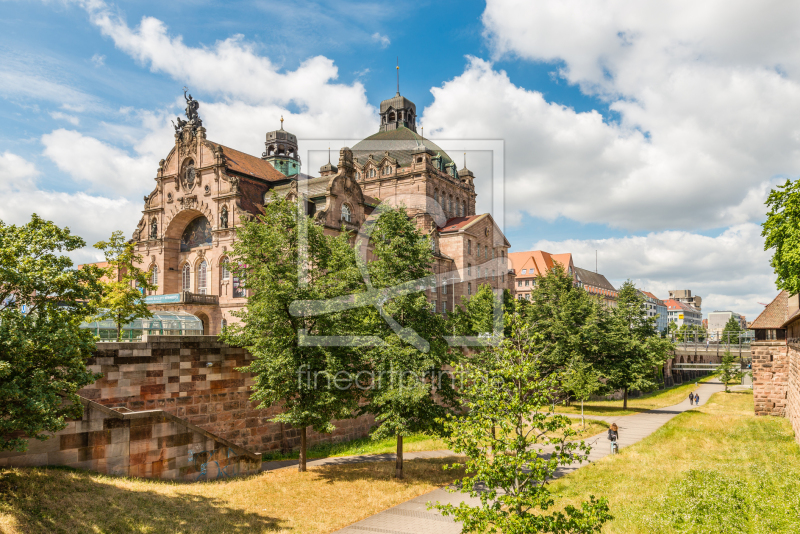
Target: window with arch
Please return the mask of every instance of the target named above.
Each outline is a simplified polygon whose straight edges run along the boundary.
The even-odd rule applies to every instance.
[[[357,171],[356,175],[357,179],[361,179],[362,177],[362,175],[360,171]]]
[[[451,195],[448,200],[448,212],[453,213],[453,200]]]
[[[152,285],[158,285],[158,266],[154,264],[151,268],[150,272],[151,274],[150,276]]]
[[[226,257],[221,260],[220,265],[220,279],[224,281],[229,280],[230,276],[229,263],[229,259]]]
[[[347,222],[351,222],[351,211],[348,205],[347,204],[343,204],[341,210],[341,219]]]
[[[373,168],[372,167],[369,171],[369,177],[375,177],[376,175],[376,170]]]
[[[198,267],[197,293],[203,294],[207,294],[208,280],[208,266],[207,261],[203,260]]]
[[[185,263],[182,269],[182,290],[187,292],[191,290],[191,270],[189,264]]]
[[[461,216],[466,216],[467,212],[466,205],[465,201],[462,201],[462,211],[463,215]]]
[[[471,295],[472,293],[472,289],[471,282],[468,282],[467,291],[468,295]]]
[[[439,195],[438,190],[435,190],[434,193],[434,201],[437,203],[439,203]]]

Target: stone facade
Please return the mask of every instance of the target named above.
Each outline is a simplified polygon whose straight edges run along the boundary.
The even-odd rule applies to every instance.
[[[474,174],[465,167],[459,170],[451,158],[439,147],[416,133],[415,104],[399,95],[382,103],[379,132],[350,148],[344,147],[339,152],[338,165],[324,164],[317,178],[300,172],[297,137],[282,128],[266,133],[265,152],[259,158],[209,140],[197,112],[199,104],[187,96],[187,121],[177,120],[174,146],[159,164],[153,191],[144,198],[143,216],[133,234],[137,252],[145,259],[140,267],[149,271],[157,290],[147,298],[152,310],[185,311],[202,319],[205,334],[217,335],[225,325],[239,320],[231,314],[247,304],[247,290],[227,269],[236,226],[262,213],[273,194],[305,203],[308,213],[331,234],[346,231],[355,234],[380,203],[403,204],[420,229],[434,241],[435,260],[431,270],[448,285],[427,293],[437,312],[450,311],[481,284],[490,284],[494,290],[513,289],[513,275],[507,260],[508,242],[489,214],[475,215]],[[480,276],[469,274],[480,264]]]
[[[787,415],[787,399],[789,380],[790,358],[797,354],[794,350],[790,350],[788,345],[784,342],[778,341],[761,341],[751,343],[753,386],[755,410],[756,415],[766,415],[783,416]]]
[[[121,412],[83,398],[84,414],[80,420],[69,421],[66,428],[45,441],[30,440],[26,453],[0,452],[0,467],[22,467],[60,465],[112,475],[191,481],[217,479],[257,473],[261,466],[261,456],[223,439],[162,410],[154,410],[135,412]]]
[[[289,450],[299,447],[299,431],[268,421],[281,410],[279,406],[259,411],[249,399],[253,376],[235,370],[249,364],[253,358],[246,350],[228,346],[215,340],[214,336],[152,336],[146,343],[104,343],[99,345],[95,357],[88,361],[89,370],[104,374],[97,382],[79,391],[81,396],[110,408],[136,411],[157,409],[176,416],[213,434],[253,452]],[[308,438],[310,444],[328,441],[341,441],[367,436],[373,421],[371,417],[335,422],[336,430],[333,434],[318,434],[309,429]]]

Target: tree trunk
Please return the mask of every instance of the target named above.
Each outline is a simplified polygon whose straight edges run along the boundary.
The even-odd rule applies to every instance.
[[[585,400],[581,399],[581,415],[583,427],[584,431],[585,430],[585,426],[584,409],[584,401]]]
[[[395,477],[399,479],[404,478],[403,467],[403,436],[398,434],[397,437],[396,465],[396,470]]]
[[[624,388],[623,403],[623,410],[626,410],[627,408],[628,396],[628,387]]]
[[[301,436],[300,452],[298,468],[298,472],[306,472],[307,452],[307,432],[306,434],[307,427],[303,427],[301,430]]]

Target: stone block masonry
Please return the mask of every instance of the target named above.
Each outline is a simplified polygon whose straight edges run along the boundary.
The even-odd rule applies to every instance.
[[[253,376],[235,369],[248,366],[254,358],[247,351],[220,343],[215,336],[152,336],[144,343],[102,343],[87,364],[91,371],[103,374],[95,383],[79,391],[85,410],[81,420],[69,421],[67,427],[45,441],[30,440],[26,453],[0,452],[0,467],[59,465],[91,470],[105,474],[190,481],[223,478],[254,473],[261,469],[261,452],[298,449],[301,431],[268,421],[281,411],[279,406],[261,410],[250,399]],[[355,419],[334,422],[336,429],[332,434],[319,434],[308,428],[308,444],[343,441],[367,436],[374,423],[373,417],[363,416]]]
[[[86,399],[82,399],[84,406],[83,418],[69,422],[66,428],[45,441],[30,440],[26,453],[0,452],[0,467],[22,467],[58,465],[95,471],[104,474],[189,481],[210,480],[257,473],[261,466],[261,455],[254,453],[161,410],[122,413]]]
[[[268,420],[280,412],[280,406],[261,410],[249,399],[254,377],[235,369],[248,366],[254,359],[246,350],[221,343],[213,336],[150,336],[145,343],[98,343],[96,355],[87,363],[90,369],[103,375],[97,382],[78,392],[81,396],[113,409],[141,410],[162,410],[253,452],[266,452],[299,448],[300,431]],[[308,444],[343,441],[366,436],[373,424],[371,416],[335,422],[336,430],[331,434],[320,434],[308,429]]]
[[[800,356],[795,350],[789,347],[785,341],[761,341],[751,343],[754,403],[756,415],[788,416],[787,407],[790,374],[790,360]]]

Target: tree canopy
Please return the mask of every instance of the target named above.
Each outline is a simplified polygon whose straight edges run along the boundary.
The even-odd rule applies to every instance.
[[[776,284],[779,289],[787,290],[790,294],[800,293],[800,180],[789,180],[770,192],[766,204],[769,208],[766,221],[762,225],[762,235],[765,239],[765,250],[773,249],[771,264],[777,276]]]
[[[95,301],[100,291],[99,279],[104,273],[93,265],[75,269],[72,261],[65,253],[85,247],[85,242],[71,232],[33,214],[30,222],[21,226],[7,225],[0,221],[0,450],[25,451],[28,437],[43,440],[50,434],[65,428],[67,418],[79,418],[84,412],[77,391],[100,377],[87,370],[86,362],[93,354],[95,346],[91,330],[80,328],[80,323],[95,312],[90,302]]]
[[[306,471],[306,428],[310,427],[319,432],[329,433],[334,430],[333,420],[352,417],[358,406],[358,390],[348,383],[341,383],[338,378],[356,375],[361,368],[357,352],[345,344],[327,341],[363,330],[363,314],[360,308],[340,310],[314,310],[313,303],[364,292],[363,282],[356,266],[354,253],[345,233],[335,237],[325,234],[325,230],[299,211],[297,204],[273,195],[261,217],[245,222],[238,230],[231,257],[232,271],[247,280],[248,306],[234,314],[243,322],[227,326],[220,338],[232,345],[244,347],[256,358],[249,366],[239,370],[253,373],[252,399],[259,402],[259,408],[267,408],[280,403],[282,411],[271,419],[300,430],[300,471]],[[302,303],[309,303],[304,313]]]
[[[142,256],[136,253],[134,243],[126,241],[122,231],[114,231],[108,241],[97,242],[94,246],[104,252],[108,265],[104,270],[104,279],[101,280],[102,292],[97,301],[97,320],[112,320],[117,328],[117,340],[121,338],[122,327],[135,319],[153,317],[145,301],[145,292],[156,290],[156,286],[152,284],[148,273],[138,267],[142,261]]]

